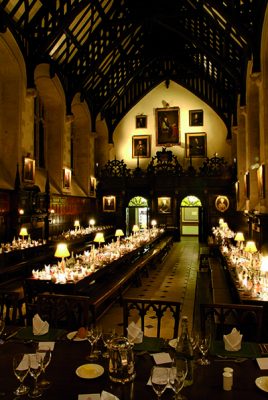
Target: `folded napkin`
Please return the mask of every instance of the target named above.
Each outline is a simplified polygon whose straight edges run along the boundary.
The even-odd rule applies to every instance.
[[[100,399],[103,400],[119,400],[119,398],[112,394],[103,390],[101,393],[101,395]]]
[[[103,390],[101,393],[102,394],[82,394],[78,395],[78,400],[119,400],[119,398],[112,394]]]
[[[169,353],[161,352],[163,353],[158,353],[152,354],[153,357],[155,362],[158,366],[160,364],[171,363],[172,361],[172,360]]]
[[[43,335],[47,333],[48,333],[49,327],[49,325],[47,321],[43,321],[40,317],[39,314],[35,314],[32,321],[33,325],[33,334],[36,335]]]
[[[143,333],[139,327],[133,322],[131,322],[128,327],[127,329],[128,333],[128,338],[131,343],[142,343],[143,339]]]
[[[230,351],[237,351],[241,349],[241,343],[243,335],[241,335],[239,331],[235,328],[233,328],[231,332],[227,335],[223,335],[224,344],[225,346],[225,350]]]

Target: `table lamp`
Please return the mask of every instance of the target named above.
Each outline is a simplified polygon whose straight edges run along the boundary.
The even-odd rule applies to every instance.
[[[237,245],[240,249],[241,251],[243,248],[243,243],[245,240],[244,236],[242,232],[237,232],[234,239],[237,243]]]
[[[250,263],[251,267],[253,267],[252,263],[253,261],[253,256],[252,258],[253,253],[257,252],[257,249],[254,241],[248,241],[246,244],[245,248],[244,249],[245,252],[249,253],[250,259]]]
[[[139,226],[137,225],[133,225],[132,232],[133,230],[134,234],[138,234],[136,233],[139,232]]]
[[[55,257],[60,258],[62,259],[61,264],[62,269],[65,270],[65,257],[69,257],[70,255],[68,248],[66,243],[58,243],[57,246],[56,251],[54,255]]]
[[[74,226],[77,231],[80,227],[80,223],[79,220],[75,220],[74,222]]]
[[[99,243],[99,247],[100,247],[100,243],[101,243],[105,242],[104,235],[102,232],[98,232],[95,236],[94,241],[95,242]]]
[[[120,242],[120,237],[125,235],[124,234],[124,233],[122,229],[116,229],[115,236],[116,238],[117,236],[117,240],[119,244]]]
[[[154,218],[151,222],[152,227],[155,228],[156,224],[157,226],[157,222]]]
[[[89,222],[89,226],[93,228],[95,224],[95,220],[94,219],[90,219]]]
[[[20,229],[19,236],[22,236],[22,240],[24,241],[24,237],[28,235],[27,228],[25,227],[23,227]]]

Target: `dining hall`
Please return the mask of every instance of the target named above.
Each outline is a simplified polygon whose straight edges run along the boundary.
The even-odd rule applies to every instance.
[[[114,400],[161,399],[200,400],[240,398],[261,400],[266,398],[268,390],[268,177],[266,164],[268,159],[268,17],[267,0],[180,0],[146,0],[56,0],[0,0],[0,399]]]

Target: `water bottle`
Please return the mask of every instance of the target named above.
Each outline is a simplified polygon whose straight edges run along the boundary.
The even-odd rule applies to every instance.
[[[189,335],[188,330],[188,319],[187,315],[182,317],[181,326],[181,334],[177,342],[175,354],[175,358],[176,356],[178,358],[183,357],[187,359],[188,370],[187,375],[184,382],[184,386],[189,386],[193,384],[193,349]]]

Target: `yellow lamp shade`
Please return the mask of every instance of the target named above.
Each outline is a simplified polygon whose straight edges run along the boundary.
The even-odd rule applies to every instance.
[[[157,223],[155,219],[154,218],[151,222],[151,224],[153,227],[156,226]]]
[[[94,219],[90,219],[89,221],[89,225],[92,226],[96,225],[95,224],[95,220]]]
[[[20,231],[19,236],[23,236],[23,237],[28,235],[27,228],[23,227],[20,229]]]
[[[80,223],[79,220],[75,220],[74,223],[75,228],[76,227],[80,227]]]
[[[99,232],[95,235],[94,242],[102,243],[105,242],[104,235],[103,233]]]
[[[132,229],[133,232],[138,232],[139,230],[139,229],[138,225],[134,225]]]
[[[245,240],[244,236],[242,232],[237,232],[235,236],[234,240],[240,242],[245,241]]]
[[[124,233],[122,229],[117,229],[115,233],[116,238],[117,237],[124,236]]]
[[[248,241],[246,244],[245,248],[244,249],[245,252],[253,253],[257,252],[257,249],[254,241]]]
[[[55,257],[62,258],[70,256],[70,254],[66,243],[59,243],[57,246],[56,251],[54,255]]]

